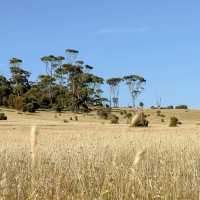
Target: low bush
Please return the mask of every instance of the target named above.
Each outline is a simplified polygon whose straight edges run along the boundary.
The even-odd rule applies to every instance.
[[[160,117],[165,118],[166,116],[164,114],[160,114]]]
[[[110,116],[110,123],[113,124],[118,124],[119,122],[119,117],[113,114],[111,115]]]
[[[0,113],[0,120],[7,120],[7,115],[6,117],[5,113]]]
[[[68,120],[66,119],[63,120],[64,123],[68,123]]]
[[[124,113],[125,116],[127,113],[127,111],[126,110],[123,111]]]
[[[156,111],[157,116],[161,117],[159,116],[161,116],[161,111],[159,110]]]
[[[172,127],[177,127],[179,121],[178,118],[174,117],[172,117],[170,118],[170,122],[169,126]]]
[[[120,111],[120,115],[124,115],[124,112],[122,111]]]
[[[29,104],[25,104],[22,109],[24,111],[22,112],[27,112],[34,113],[36,111],[36,107],[34,103],[27,103]]]
[[[97,111],[97,115],[102,119],[107,119],[105,120],[109,119],[109,117],[111,113],[111,109],[107,108],[103,109],[101,109]]]
[[[74,117],[75,121],[78,121],[78,116],[76,116]]]
[[[127,124],[130,124],[132,119],[133,114],[131,113],[126,113],[125,117],[127,120]]]
[[[24,105],[23,98],[23,97],[18,96],[20,97],[16,96],[18,97],[13,97],[14,104],[14,108],[18,110],[23,110]]]
[[[59,113],[61,113],[63,108],[61,106],[57,105],[54,107],[54,110]]]

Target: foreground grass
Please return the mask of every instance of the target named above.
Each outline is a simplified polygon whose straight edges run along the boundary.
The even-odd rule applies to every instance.
[[[159,129],[155,130],[147,129],[137,129],[132,132],[132,129],[115,126],[99,126],[91,128],[87,127],[74,128],[75,132],[71,134],[56,133],[56,128],[52,134],[43,134],[43,130],[40,130],[34,166],[31,160],[31,152],[29,139],[29,133],[24,133],[15,135],[11,132],[7,134],[1,134],[0,139],[0,195],[1,199],[18,200],[28,199],[55,200],[92,200],[96,199],[101,200],[119,200],[142,199],[199,199],[200,185],[200,136],[197,129],[190,134],[182,129],[176,128],[166,128],[165,132]],[[73,127],[68,127],[72,131]]]

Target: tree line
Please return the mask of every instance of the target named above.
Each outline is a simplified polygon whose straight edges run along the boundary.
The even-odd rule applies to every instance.
[[[119,105],[119,86],[120,82],[125,81],[129,88],[133,103],[135,107],[135,100],[139,94],[143,91],[146,80],[143,77],[135,75],[126,76],[122,78],[111,78],[105,81],[102,77],[95,75],[92,71],[94,67],[87,64],[83,61],[77,59],[79,51],[74,49],[65,49],[66,57],[52,55],[44,56],[40,59],[43,63],[46,70],[46,74],[39,75],[37,81],[33,82],[29,80],[31,73],[23,69],[23,60],[16,58],[9,59],[10,75],[12,75],[8,78],[0,74],[0,106],[8,107],[23,111],[34,112],[38,109],[53,109],[60,111],[64,109],[75,112],[83,111],[84,112],[88,112],[93,107],[97,106],[103,107],[104,105],[118,107]],[[104,98],[101,86],[106,82],[110,87],[110,99]]]

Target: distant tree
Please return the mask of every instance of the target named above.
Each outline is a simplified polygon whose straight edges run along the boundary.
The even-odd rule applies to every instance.
[[[62,67],[62,62],[64,59],[64,57],[60,56],[57,57],[53,55],[48,55],[50,56],[45,56],[41,58],[41,60],[44,64],[45,63],[46,68],[46,72],[47,74],[50,78],[49,81],[50,79],[49,86],[49,96],[52,104],[52,87],[54,83],[55,79],[54,80],[54,76],[59,79],[61,85],[62,83],[63,85],[63,75],[64,73]]]
[[[13,58],[9,60],[11,76],[9,80],[5,77],[0,75],[0,106],[3,105],[24,111],[33,112],[40,108],[54,108],[57,110],[65,109],[77,112],[82,111],[89,111],[91,107],[98,106],[103,106],[108,100],[103,97],[103,91],[100,85],[104,84],[104,79],[92,73],[93,66],[88,65],[82,60],[77,60],[77,57],[80,51],[73,49],[65,49],[66,57],[50,55],[42,57],[41,60],[45,65],[46,70],[46,74],[42,75],[39,75],[38,80],[34,82],[29,81],[30,73],[22,68],[23,61],[18,58]],[[116,108],[119,104],[119,85],[122,80],[121,78],[115,78],[106,81],[110,85],[112,96],[111,100]]]
[[[144,107],[144,103],[142,102],[140,102],[139,105],[142,109]]]
[[[136,101],[135,103],[137,97],[139,96],[144,89],[144,84],[145,86],[146,81],[143,77],[136,75],[131,75],[127,76],[122,77],[128,86],[130,94],[132,99],[132,104],[134,108],[136,103]]]
[[[9,62],[10,63],[11,79],[11,85],[13,86],[14,90],[13,90],[15,95],[16,94],[17,96],[21,96],[27,91],[30,86],[29,84],[29,80],[28,80],[31,74],[31,73],[21,68],[20,66],[22,62],[22,60],[16,58],[12,58]]]
[[[110,87],[110,103],[113,102],[113,106],[116,107],[120,106],[119,105],[119,85],[122,80],[121,78],[111,78],[106,81],[107,83]]]
[[[12,91],[12,89],[9,81],[4,76],[0,75],[0,105],[8,106],[8,98]]]

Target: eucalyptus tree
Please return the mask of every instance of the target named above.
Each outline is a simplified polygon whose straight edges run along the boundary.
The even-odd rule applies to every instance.
[[[10,83],[4,76],[0,75],[0,105],[8,106],[7,105],[8,101],[7,103],[8,98],[12,91]]]
[[[123,79],[126,83],[129,89],[130,94],[132,99],[132,106],[135,107],[136,103],[136,101],[137,97],[141,94],[144,89],[144,84],[145,86],[146,81],[143,77],[136,75],[127,75],[129,76],[124,76]]]
[[[101,77],[94,75],[93,76],[92,80],[93,86],[92,86],[94,93],[93,98],[97,105],[101,105],[102,107],[103,103],[104,102],[108,100],[104,98],[102,98],[103,90],[101,90],[101,85],[105,84],[104,83],[104,79]]]
[[[85,65],[84,68],[85,73],[89,73],[93,68],[93,66],[87,65]]]
[[[103,83],[104,83],[104,79],[101,77],[88,73],[83,73],[82,76],[82,83],[80,84],[86,84],[87,88],[89,88],[91,90],[93,97],[96,95],[100,95],[100,88]]]
[[[77,111],[82,107],[86,110],[88,110],[88,107],[94,103],[95,99],[95,94],[96,90],[99,86],[99,85],[103,83],[103,79],[102,78],[89,73],[85,73],[85,66],[83,61],[77,61],[73,63],[75,64],[66,63],[68,64],[63,64],[63,69],[67,75],[68,77],[68,82],[67,87],[68,85],[68,90],[72,99],[71,102],[71,107],[73,111]]]
[[[9,61],[10,67],[20,67],[20,65],[21,65],[23,61],[21,59],[13,57],[13,59],[12,57]]]
[[[110,102],[111,106],[113,101],[113,106],[116,107],[120,106],[119,105],[119,87],[120,83],[122,80],[122,78],[114,77],[116,78],[111,78],[106,81],[106,82],[110,87]]]
[[[57,56],[54,64],[54,71],[55,69],[54,74],[54,76],[57,80],[58,78],[58,81],[61,87],[62,86],[63,86],[65,82],[65,79],[63,67],[63,61],[66,59],[62,56],[58,56],[58,58]]]
[[[79,102],[82,107],[83,105],[85,109],[88,109],[89,106],[97,105],[98,104],[102,104],[102,99],[99,92],[97,95],[97,89],[101,87],[100,86],[102,83],[103,85],[104,79],[98,76],[92,74],[86,73],[82,73],[79,75],[78,84],[78,96]]]
[[[48,76],[50,77],[49,88],[49,97],[51,101],[52,104],[52,87],[54,83],[55,79],[54,80],[54,76],[57,78],[59,78],[60,84],[63,84],[63,74],[62,63],[64,59],[64,57],[60,56],[57,57],[53,55],[48,55],[50,56],[45,56],[41,58],[41,61],[45,64],[46,68],[47,77]]]
[[[65,51],[66,55],[66,59],[68,64],[73,64],[76,60],[77,57],[79,53],[79,51],[74,49],[66,49]]]
[[[44,74],[45,75],[39,75],[37,83],[37,87],[39,92],[40,97],[39,97],[41,104],[48,108],[48,107],[52,107],[52,105],[56,97],[55,92],[54,93],[55,88],[54,88],[56,84],[55,81],[56,80],[55,77],[52,77],[48,75]],[[50,93],[51,91],[51,95]]]
[[[78,91],[80,75],[83,73],[80,66],[76,66],[68,63],[67,64],[63,64],[63,69],[64,73],[67,77],[67,87],[71,100],[71,105],[72,109],[76,110],[75,106],[79,95],[79,89]]]
[[[11,77],[10,82],[11,80],[11,84],[14,88],[14,92],[17,96],[21,96],[28,90],[29,84],[29,80],[28,80],[31,74],[31,73],[21,68],[22,60],[15,58],[13,58],[9,60],[10,65]]]

